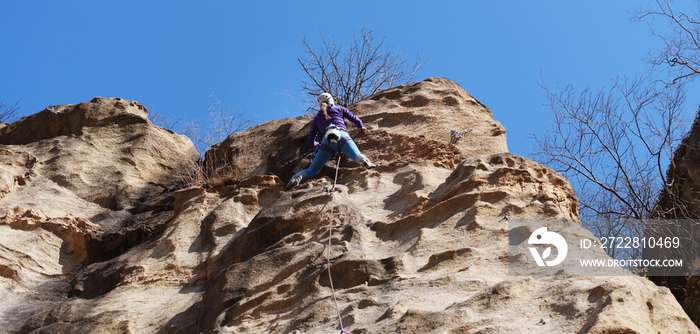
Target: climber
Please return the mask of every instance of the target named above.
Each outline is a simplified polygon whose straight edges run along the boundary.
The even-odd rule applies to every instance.
[[[307,144],[316,148],[317,153],[311,165],[308,169],[299,172],[290,179],[286,187],[288,189],[300,184],[309,178],[316,176],[327,161],[331,159],[337,152],[341,152],[354,161],[362,164],[369,169],[377,167],[367,157],[362,154],[350,137],[344,123],[344,119],[346,118],[353,122],[362,133],[366,130],[361,120],[347,109],[339,105],[335,105],[333,97],[328,93],[323,93],[318,98],[320,110],[314,118],[312,122],[311,129],[307,139]]]

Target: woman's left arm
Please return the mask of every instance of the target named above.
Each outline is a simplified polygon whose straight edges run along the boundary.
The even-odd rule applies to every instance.
[[[343,111],[343,116],[348,119],[355,124],[357,128],[362,129],[364,129],[363,123],[360,118],[355,115],[352,113],[347,109],[343,107],[341,107]]]

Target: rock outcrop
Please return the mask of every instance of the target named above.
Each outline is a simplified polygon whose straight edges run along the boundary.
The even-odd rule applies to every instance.
[[[450,80],[441,78],[429,78],[424,81],[404,85],[383,91],[348,107],[350,111],[361,118],[365,126],[374,135],[353,137],[362,152],[378,163],[384,165],[397,161],[431,161],[438,166],[453,168],[467,157],[480,154],[508,153],[504,127],[492,118],[492,112],[458,85]],[[252,127],[246,131],[232,135],[208,152],[207,160],[231,165],[245,175],[257,175],[272,173],[286,179],[307,166],[301,163],[302,158],[308,157],[311,149],[306,142],[313,116],[309,115],[292,119],[278,120]],[[351,132],[355,126],[346,121]],[[464,134],[450,134],[453,130]]]
[[[7,302],[0,306],[0,326],[19,333],[340,333],[340,317],[345,330],[354,333],[699,333],[668,290],[639,277],[508,276],[508,219],[578,219],[578,201],[567,181],[551,169],[507,152],[504,130],[486,107],[448,79],[430,78],[422,82],[394,87],[349,107],[363,120],[370,131],[353,138],[363,152],[380,166],[369,171],[350,161],[342,161],[333,197],[322,190],[332,185],[335,170],[329,162],[319,176],[286,192],[282,182],[311,163],[304,144],[311,117],[272,121],[233,135],[206,154],[208,159],[240,173],[234,183],[208,187],[191,187],[170,192],[167,175],[175,174],[175,164],[193,158],[188,145],[171,145],[172,151],[158,156],[132,157],[132,169],[121,169],[120,183],[149,179],[142,172],[143,160],[163,161],[152,165],[173,167],[156,177],[157,191],[138,192],[136,185],[127,191],[110,193],[106,184],[100,197],[74,190],[93,174],[55,178],[48,147],[19,140],[10,145],[2,141],[4,131],[15,124],[0,128],[0,149],[9,152],[2,166],[14,176],[3,178],[4,233],[15,238],[0,240],[0,250],[40,244],[52,257],[42,257],[42,262],[5,260],[0,295]],[[76,138],[97,138],[98,128],[118,129],[133,123],[117,120],[84,127],[82,131],[52,130],[57,135],[46,140],[75,140],[76,151],[61,145],[62,153],[87,162],[92,156]],[[152,226],[151,232],[132,238],[113,239],[126,245],[113,248],[109,255],[92,256],[90,245],[106,230],[127,231],[134,226]],[[112,150],[136,152],[125,132],[111,132]],[[19,196],[23,188],[37,188],[34,197],[65,198],[58,207]],[[65,239],[85,237],[86,252],[68,250]],[[182,138],[161,129],[152,129],[179,144]],[[124,100],[99,101],[103,104],[136,105]],[[12,272],[33,274],[32,280],[23,278]],[[145,130],[153,127],[145,121],[140,123]],[[329,253],[331,264],[321,264]],[[87,207],[77,211],[74,203]],[[577,233],[587,232],[576,224]]]
[[[698,166],[700,166],[700,114],[698,114],[690,131],[678,147],[674,154],[673,160],[667,172],[667,178],[671,186],[664,190],[659,199],[657,208],[659,216],[669,219],[696,219],[700,218],[700,170]]]
[[[694,223],[686,221],[676,226],[662,226],[654,230],[653,233],[673,237],[681,237],[684,246],[672,256],[676,258],[682,258],[689,263],[688,267],[694,273],[694,277],[653,277],[652,279],[660,284],[667,285],[674,293],[695,324],[700,324],[700,277],[696,276],[700,269],[699,255],[697,250],[700,245],[700,237],[697,231],[697,220],[700,216],[700,113],[698,113],[690,131],[682,141],[674,154],[673,160],[667,172],[667,178],[669,186],[665,188],[660,197],[656,208],[660,218],[671,219],[694,219]],[[662,253],[663,250],[657,252]]]
[[[110,259],[150,238],[163,228],[170,217],[174,199],[173,192],[181,187],[182,180],[176,173],[199,157],[190,139],[153,125],[148,121],[146,108],[135,102],[118,99],[95,98],[91,101],[73,105],[54,106],[10,124],[0,126],[0,275],[2,303],[0,307],[0,322],[12,320],[12,326],[18,323],[6,315],[19,310],[33,311],[62,298],[67,291],[61,282],[91,263]]]

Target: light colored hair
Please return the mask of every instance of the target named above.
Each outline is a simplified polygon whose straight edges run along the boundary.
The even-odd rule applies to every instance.
[[[331,118],[328,114],[327,112],[328,104],[327,102],[322,102],[320,107],[322,112],[323,112],[325,119],[329,119]]]

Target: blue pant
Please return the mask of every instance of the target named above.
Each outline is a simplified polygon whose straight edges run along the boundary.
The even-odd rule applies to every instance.
[[[326,163],[329,160],[334,156],[331,153],[319,147],[316,155],[311,165],[308,169],[301,171],[309,178],[315,177]],[[342,153],[354,161],[359,162],[365,157],[360,152],[353,140],[348,140],[342,147]],[[330,145],[324,135],[322,143],[330,146],[334,150],[338,153],[338,142],[331,144]],[[341,139],[350,136],[347,132],[341,130]]]

